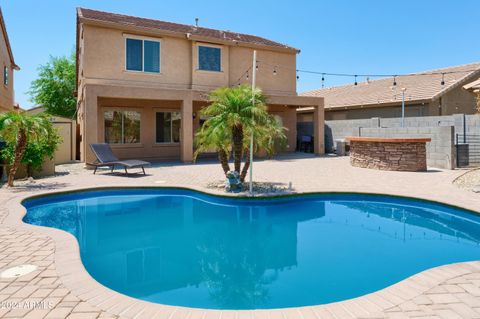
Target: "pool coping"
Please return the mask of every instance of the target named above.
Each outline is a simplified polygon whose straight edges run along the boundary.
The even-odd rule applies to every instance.
[[[171,186],[166,185],[154,186],[111,185],[91,187],[73,187],[58,191],[44,190],[33,195],[27,193],[12,197],[4,204],[9,212],[2,224],[16,229],[41,233],[53,239],[55,244],[55,251],[54,256],[57,273],[63,284],[75,295],[93,306],[112,314],[127,318],[143,319],[150,318],[169,318],[173,316],[200,318],[252,317],[286,318],[290,316],[320,318],[322,314],[329,313],[342,317],[370,316],[384,312],[412,299],[448,280],[460,276],[480,271],[480,261],[466,262],[444,265],[423,271],[385,288],[356,298],[320,305],[273,309],[237,310],[224,310],[193,308],[158,304],[130,297],[110,289],[97,282],[86,270],[81,260],[77,239],[71,234],[61,230],[52,228],[27,224],[22,221],[27,209],[22,205],[23,201],[40,197],[83,191],[93,191],[105,189],[139,189],[143,188],[156,189],[164,188],[189,190],[218,197],[236,198],[241,199],[246,197],[241,194],[221,194],[200,188]],[[381,195],[426,201],[468,210],[474,213],[480,214],[480,210],[476,207],[445,201],[434,200],[427,198],[388,193],[323,191],[324,192],[302,192],[291,194],[274,196],[275,198],[296,197],[318,194],[354,194]],[[260,200],[267,197],[253,197]]]

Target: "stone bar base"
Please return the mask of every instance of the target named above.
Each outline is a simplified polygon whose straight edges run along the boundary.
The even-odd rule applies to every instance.
[[[381,170],[400,171],[427,171],[426,156],[426,142],[430,142],[430,138],[407,138],[403,139],[395,138],[350,137],[346,137],[350,142],[350,162],[352,166]]]

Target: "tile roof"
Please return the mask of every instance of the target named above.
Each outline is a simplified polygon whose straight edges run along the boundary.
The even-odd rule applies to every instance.
[[[119,14],[100,11],[82,8],[77,8],[77,14],[80,18],[97,21],[147,29],[151,29],[182,34],[186,35],[188,33],[192,35],[202,37],[216,41],[228,42],[228,41],[254,45],[295,50],[295,48],[257,36],[213,29],[169,22],[143,18]]]
[[[353,84],[320,89],[305,92],[300,95],[307,96],[317,96],[325,98],[325,108],[332,108],[354,106],[362,106],[400,103],[402,96],[401,88],[406,88],[405,98],[407,102],[431,100],[440,96],[444,93],[457,86],[465,83],[480,75],[480,62],[426,71],[409,74],[396,77],[397,86],[393,86],[393,78],[384,78],[367,82],[358,82],[357,87]],[[454,73],[446,73],[444,76],[445,85],[441,85],[442,77],[442,72],[456,72]]]

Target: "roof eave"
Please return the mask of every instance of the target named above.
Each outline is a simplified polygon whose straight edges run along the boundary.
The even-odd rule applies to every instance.
[[[126,30],[145,32],[157,35],[163,35],[181,38],[187,38],[188,33],[178,32],[172,32],[164,30],[160,30],[155,28],[142,27],[133,25],[128,25],[120,23],[100,20],[85,18],[82,14],[80,8],[77,8],[78,23],[82,23],[97,26]],[[192,40],[200,41],[236,46],[255,48],[260,48],[266,50],[293,53],[299,53],[301,50],[287,46],[284,47],[280,46],[274,46],[258,44],[240,41],[224,41],[214,38],[196,35],[190,35],[187,39]]]
[[[478,77],[476,76],[480,75],[480,69],[476,69],[478,70],[471,72],[460,79],[453,84],[447,87],[436,94],[432,97],[432,100],[435,100],[439,98],[445,94],[461,85],[473,77]]]
[[[372,103],[361,104],[341,105],[329,106],[327,105],[325,106],[325,110],[339,110],[364,108],[387,107],[401,105],[401,100],[392,102]],[[418,99],[405,101],[405,105],[411,105],[415,104],[428,103],[432,101],[431,97],[426,99]]]
[[[11,47],[8,35],[6,28],[6,25],[3,17],[3,13],[0,7],[0,22],[2,29],[2,30],[6,44],[7,50],[11,61],[11,65],[14,70],[20,70],[20,68],[15,62],[13,53]]]
[[[472,82],[471,82],[463,86],[462,88],[466,90],[471,90],[480,88],[480,79],[477,80]]]

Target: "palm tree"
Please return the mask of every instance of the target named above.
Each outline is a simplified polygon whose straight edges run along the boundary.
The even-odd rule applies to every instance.
[[[0,138],[4,140],[9,145],[14,145],[14,157],[8,175],[8,186],[13,188],[14,177],[26,150],[29,141],[36,142],[49,133],[49,128],[51,124],[47,116],[43,115],[32,115],[22,112],[16,112],[12,111],[6,113],[0,114]]]
[[[284,149],[287,141],[285,133],[286,129],[272,116],[268,116],[263,124],[264,125],[253,126],[254,142],[254,153],[257,152],[264,151],[269,158],[274,155],[276,151]],[[243,183],[248,172],[250,165],[250,139],[248,138],[244,138],[245,162],[240,175],[240,179]],[[252,133],[252,129],[248,127],[246,136],[249,137]]]
[[[225,174],[227,174],[230,170],[229,161],[231,145],[231,138],[230,131],[226,127],[224,123],[212,118],[211,120],[205,122],[196,134],[195,142],[196,148],[194,155],[195,160],[201,153],[210,151],[213,149],[217,151],[220,163]]]
[[[214,90],[209,95],[210,105],[201,111],[202,116],[209,117],[196,134],[196,147],[195,158],[200,153],[214,148],[218,151],[221,164],[225,174],[229,171],[228,159],[231,151],[234,161],[234,170],[240,174],[240,180],[243,182],[248,171],[249,165],[249,145],[250,133],[254,133],[254,151],[265,150],[270,156],[274,152],[274,141],[281,141],[286,139],[283,127],[267,112],[266,99],[259,88],[253,91],[249,86],[243,85],[238,87],[230,88],[225,87]],[[242,170],[241,163],[244,156],[246,156],[246,161]]]

